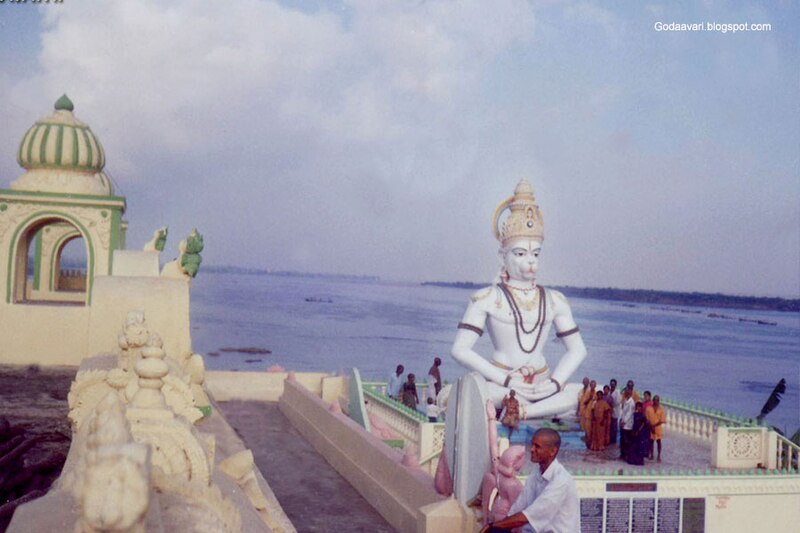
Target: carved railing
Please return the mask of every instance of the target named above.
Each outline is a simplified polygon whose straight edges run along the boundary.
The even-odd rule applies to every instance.
[[[776,466],[778,469],[797,472],[800,467],[800,447],[793,442],[782,435],[778,435],[777,434],[776,445]]]
[[[365,388],[369,388],[372,392],[386,396],[386,392],[387,382],[363,382]],[[424,382],[416,384],[419,398],[426,398],[428,385]]]
[[[753,419],[748,419],[727,414],[719,411],[677,401],[662,399],[661,403],[665,410],[667,428],[676,432],[711,443],[716,427],[759,427]]]
[[[417,451],[417,457],[423,469],[432,474],[435,470],[437,461],[444,443],[444,423],[431,423],[425,415],[418,411],[410,408],[399,402],[390,398],[384,394],[386,384],[377,382],[363,382],[363,389],[364,396],[368,401],[367,410],[379,417],[408,444],[413,444]]]
[[[797,472],[800,459],[800,448],[790,440],[779,434],[770,428],[761,425],[754,419],[735,416],[711,409],[672,400],[662,400],[666,416],[666,428],[711,444],[713,449],[719,449],[721,454],[723,448],[734,451],[737,447],[749,452],[750,445],[745,446],[749,441],[760,442],[763,449],[759,459],[752,458],[755,464],[760,464],[762,468]],[[711,462],[717,462],[719,455],[714,455]],[[756,433],[761,433],[764,437],[757,437]],[[724,437],[725,442],[716,442]]]

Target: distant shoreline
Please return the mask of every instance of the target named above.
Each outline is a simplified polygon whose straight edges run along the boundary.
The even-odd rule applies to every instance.
[[[647,304],[755,310],[777,311],[784,312],[800,312],[800,299],[788,299],[772,297],[738,296],[715,293],[707,293],[693,292],[689,293],[638,289],[594,288],[586,288],[567,286],[551,286],[569,297]],[[421,285],[475,290],[485,287],[487,283],[426,281]]]
[[[681,306],[789,312],[800,312],[800,299],[790,299],[774,297],[740,296],[713,293],[664,291],[639,289],[596,288],[565,286],[550,286],[570,297],[643,304]],[[382,280],[377,276],[322,273],[310,273],[291,271],[274,271],[263,269],[234,266],[219,266],[213,265],[201,267],[205,271],[214,273],[248,275],[265,275],[294,277],[323,278],[362,282],[378,282]],[[440,281],[425,281],[420,285],[475,290],[485,287],[488,283],[478,283],[463,281],[452,282]],[[722,316],[718,318],[732,318]]]
[[[374,282],[381,280],[376,276],[323,273],[311,273],[291,271],[272,271],[267,269],[263,269],[233,266],[205,266],[201,269],[208,272],[215,273],[249,275],[266,275],[290,277],[325,278],[331,278],[343,280]]]

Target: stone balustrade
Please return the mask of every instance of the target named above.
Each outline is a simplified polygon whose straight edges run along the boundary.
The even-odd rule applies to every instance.
[[[670,400],[662,400],[666,416],[666,427],[671,430],[710,443],[712,447],[712,464],[717,467],[726,468],[743,467],[742,473],[763,471],[788,472],[797,472],[800,458],[800,447],[768,427],[759,425],[754,419],[734,416],[715,410]]]
[[[715,430],[719,427],[759,427],[754,420],[726,414],[720,411],[671,400],[662,399],[661,404],[665,408],[666,420],[666,427],[673,431],[708,442],[712,441]]]
[[[364,398],[368,399],[367,410],[379,417],[408,444],[413,444],[417,451],[417,456],[423,470],[433,474],[444,443],[444,423],[432,423],[420,412],[409,408],[385,395],[385,383],[365,382],[363,386]]]
[[[778,469],[789,471],[793,471],[797,472],[800,467],[800,446],[798,446],[784,436],[776,434],[775,464]]]

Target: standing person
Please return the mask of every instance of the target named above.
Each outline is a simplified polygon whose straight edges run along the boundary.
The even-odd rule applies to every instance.
[[[631,391],[626,387],[622,395],[622,403],[621,416],[619,421],[620,427],[620,459],[625,460],[628,449],[630,445],[630,436],[633,425],[633,421],[635,409],[635,405]]]
[[[436,404],[432,398],[428,397],[427,399],[426,414],[428,418],[429,422],[433,423],[437,422],[441,411],[437,404]]]
[[[610,427],[610,444],[617,444],[618,428],[618,421],[621,416],[622,398],[620,391],[617,388],[617,379],[610,379],[610,395],[613,402],[612,409],[612,415]]]
[[[635,389],[634,385],[635,385],[633,380],[628,380],[626,384],[626,390],[630,391],[634,404],[640,401],[640,398],[638,393]]]
[[[647,410],[652,404],[652,399],[651,401],[652,396],[651,392],[648,390],[644,392],[643,396],[644,398],[642,404],[643,402],[643,412],[645,412],[645,414]]]
[[[596,380],[591,380],[586,394],[583,399],[583,408],[581,416],[581,427],[584,432],[584,441],[588,449],[591,436],[591,429],[593,409],[596,398]]]
[[[610,386],[606,384],[603,388],[603,399],[609,406],[609,422],[606,434],[605,442],[605,446],[608,446],[611,442],[611,417],[613,413],[614,403],[613,398],[610,392]]]
[[[419,401],[415,381],[415,374],[409,373],[406,381],[402,387],[402,403],[411,409],[416,410]]]
[[[501,419],[501,424],[508,428],[508,438],[510,443],[513,430],[518,428],[519,426],[520,415],[519,402],[516,398],[516,392],[512,389],[506,397],[502,401],[502,408],[505,411]]]
[[[611,408],[606,400],[604,400],[604,391],[597,391],[596,400],[594,404],[591,431],[591,436],[589,448],[594,451],[601,451],[605,449],[608,441],[608,433],[611,415]]]
[[[581,427],[583,430],[583,426],[582,419],[583,421],[584,401],[586,396],[590,390],[589,388],[590,382],[589,377],[584,377],[582,381],[583,387],[578,394],[578,399],[577,404],[576,415],[578,419],[581,423]]]
[[[657,462],[661,462],[662,442],[664,425],[666,421],[666,417],[664,409],[660,404],[660,399],[659,395],[655,395],[653,399],[652,404],[645,414],[650,425],[651,429],[651,445],[649,451],[649,459],[653,460],[653,442],[657,443]]]
[[[557,459],[561,440],[557,431],[547,428],[541,428],[533,435],[531,447],[531,462],[539,464],[528,477],[524,489],[509,510],[509,515],[505,518],[488,525],[481,529],[481,533],[494,533],[507,532],[519,527],[523,533],[542,532],[557,532],[578,533],[580,529],[580,517],[579,500],[573,479]]]
[[[650,429],[642,409],[642,402],[636,402],[632,428],[629,435],[629,440],[627,448],[627,463],[634,465],[644,465],[644,459],[649,448],[650,436]]]
[[[400,399],[399,395],[401,387],[403,383],[402,376],[404,372],[404,366],[401,364],[397,365],[395,373],[391,375],[387,383],[386,394],[391,398],[398,400]]]
[[[439,368],[442,363],[441,358],[437,357],[434,360],[433,364],[429,370],[429,375],[434,377],[434,381],[435,399],[437,398],[441,390],[442,386],[442,381]]]

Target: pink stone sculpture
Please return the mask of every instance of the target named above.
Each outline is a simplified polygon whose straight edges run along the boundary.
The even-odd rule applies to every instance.
[[[513,446],[509,448],[499,458],[498,437],[496,423],[496,411],[493,403],[490,399],[486,404],[486,411],[488,422],[488,433],[490,456],[491,461],[490,466],[484,476],[481,492],[481,499],[483,515],[483,525],[487,524],[491,518],[492,522],[504,518],[511,506],[522,490],[523,486],[516,478],[516,474],[522,467],[525,457],[525,446]],[[492,494],[496,488],[499,493],[490,510],[490,502]]]
[[[494,462],[495,467],[484,475],[481,492],[484,524],[488,523],[489,519],[493,522],[506,517],[511,506],[523,490],[523,485],[516,477],[524,462],[526,453],[524,446],[515,445],[508,448],[497,462]],[[495,488],[499,491],[491,509],[489,509],[489,502],[492,493]]]
[[[406,450],[400,463],[407,468],[413,470],[417,470],[421,471],[421,467],[418,460],[417,455],[417,450],[415,446],[409,445]]]
[[[273,364],[273,365],[267,368],[266,371],[268,373],[281,373],[285,372],[285,369],[281,366],[277,364]]]
[[[448,497],[453,494],[453,482],[447,461],[445,446],[443,445],[439,458],[434,478],[434,485],[436,492]]]
[[[287,381],[291,381],[293,382],[297,381],[296,375],[294,371],[290,371],[287,376],[286,379]]]
[[[372,433],[383,440],[390,440],[399,439],[400,437],[390,428],[388,426],[384,420],[372,412],[368,412],[370,423]]]

